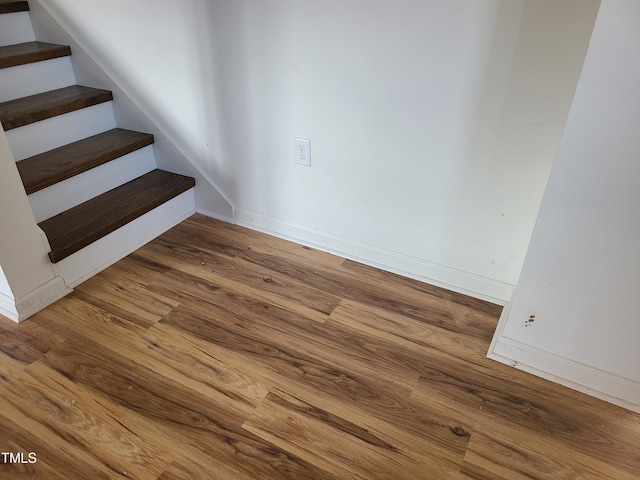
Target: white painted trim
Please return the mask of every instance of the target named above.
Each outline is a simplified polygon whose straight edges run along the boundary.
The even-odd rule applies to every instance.
[[[57,276],[17,299],[14,299],[0,292],[0,314],[17,323],[21,322],[43,309],[52,304],[72,291],[65,283],[63,278]]]
[[[512,304],[512,298],[510,301],[505,304],[503,308],[495,331],[489,349],[487,356],[490,358],[492,358],[488,356],[495,350],[495,347],[499,339],[502,338],[503,334],[511,308]]]
[[[490,302],[503,305],[511,299],[515,286],[467,272],[356,241],[251,211],[240,209],[234,209],[234,222],[243,226],[331,253],[378,268]]]
[[[62,276],[70,287],[74,287],[128,255],[195,213],[194,191],[190,189],[120,228],[54,265],[54,269]]]
[[[18,321],[20,322],[28,318],[43,309],[52,304],[72,291],[66,284],[62,277],[57,276],[49,281],[16,300],[16,308],[19,314]]]
[[[11,297],[1,292],[0,293],[0,315],[2,315],[17,323],[19,320],[19,315],[16,308],[15,304],[15,300]]]
[[[489,358],[551,381],[638,413],[640,413],[640,383],[572,360],[567,359],[506,337],[501,336],[502,331],[500,325],[508,314],[503,313],[497,330],[487,356]]]
[[[234,220],[233,216],[229,217],[230,216],[220,215],[219,213],[211,211],[212,210],[201,208],[196,208],[196,213],[209,217],[214,219],[233,224]]]

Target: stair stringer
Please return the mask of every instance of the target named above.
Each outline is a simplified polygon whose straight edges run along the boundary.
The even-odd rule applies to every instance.
[[[197,162],[171,133],[169,126],[165,125],[153,114],[135,94],[125,87],[125,82],[105,66],[105,62],[100,61],[99,55],[89,46],[89,42],[82,38],[52,7],[41,0],[30,0],[30,14],[35,37],[40,41],[70,45],[72,52],[71,60],[75,74],[77,83],[113,91],[114,99],[113,105],[116,122],[119,127],[153,133],[155,140],[153,147],[158,168],[194,177],[196,181],[195,194],[196,211],[210,217],[233,223],[234,213],[234,205],[219,187],[216,181],[198,167]]]

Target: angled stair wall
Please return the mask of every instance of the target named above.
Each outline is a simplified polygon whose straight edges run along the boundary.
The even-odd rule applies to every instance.
[[[71,50],[68,46],[36,41],[30,21],[27,2],[0,0],[0,120],[36,221],[45,234],[50,248],[49,257],[59,276],[72,287],[132,251],[193,213],[195,206],[193,178],[158,169],[153,145],[154,135],[117,127],[113,109],[113,93],[109,90],[77,84],[70,58]]]
[[[36,37],[43,42],[71,45],[73,53],[71,59],[77,82],[81,84],[90,85],[112,91],[117,100],[113,105],[114,116],[119,127],[127,129],[153,133],[155,160],[158,168],[178,172],[195,178],[196,186],[194,190],[197,212],[232,223],[234,215],[234,207],[221,188],[227,186],[232,180],[224,176],[225,172],[216,173],[215,176],[202,170],[201,163],[211,162],[210,152],[201,152],[198,146],[184,144],[173,128],[177,124],[184,124],[179,114],[170,120],[159,115],[154,105],[147,102],[144,89],[132,87],[126,72],[112,68],[100,49],[96,48],[93,38],[65,15],[64,9],[59,9],[56,1],[47,0],[29,0],[30,14]],[[167,75],[171,70],[171,58],[167,58]],[[167,96],[177,93],[168,87]]]

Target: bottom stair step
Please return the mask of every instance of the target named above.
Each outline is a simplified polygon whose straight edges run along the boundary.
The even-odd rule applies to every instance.
[[[49,256],[52,262],[56,263],[175,197],[195,186],[195,179],[160,170],[155,170],[123,185],[46,220],[38,224],[48,238],[51,249]]]

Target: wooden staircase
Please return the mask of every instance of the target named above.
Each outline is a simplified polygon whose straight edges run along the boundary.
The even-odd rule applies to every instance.
[[[156,169],[152,147],[153,135],[117,127],[110,105],[114,98],[110,91],[76,84],[63,85],[74,78],[71,63],[57,64],[71,55],[70,47],[39,42],[28,32],[17,36],[21,43],[5,43],[12,38],[2,38],[3,25],[14,27],[18,21],[27,24],[24,15],[29,9],[28,2],[0,0],[0,120],[17,162],[17,166],[37,222],[46,235],[51,249],[50,260],[55,263],[62,261],[154,210],[153,220],[140,221],[141,238],[129,238],[133,227],[116,241],[112,239],[104,243],[106,251],[101,247],[94,248],[95,256],[103,257],[88,263],[85,274],[79,264],[69,268],[74,272],[68,283],[73,283],[124,255],[149,239],[149,228],[155,235],[172,226],[176,219],[186,217],[195,210],[193,198],[195,179]],[[167,225],[162,224],[162,212],[155,211],[171,201],[175,201]],[[38,89],[44,77],[50,75],[56,88],[23,94],[31,89]],[[29,85],[34,76],[39,78],[34,86]],[[181,197],[189,191],[190,199]],[[87,262],[86,254],[79,262]]]

